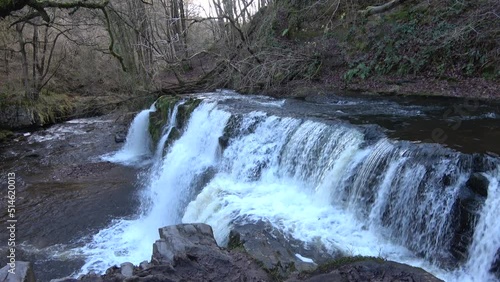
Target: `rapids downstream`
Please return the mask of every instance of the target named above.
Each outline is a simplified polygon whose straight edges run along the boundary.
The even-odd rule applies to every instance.
[[[244,96],[228,91],[192,96],[203,101],[184,117],[179,109],[188,105],[187,97],[176,101],[168,109],[168,116],[157,139],[150,136],[150,115],[158,112],[158,102],[136,116],[129,129],[126,142],[120,150],[101,156],[104,160],[141,168],[138,184],[140,205],[134,217],[115,218],[110,225],[91,235],[84,245],[73,248],[69,253],[86,260],[79,273],[104,272],[108,267],[128,261],[136,264],[150,259],[152,243],[159,238],[157,228],[171,224],[202,222],[212,225],[218,245],[226,245],[232,225],[262,220],[270,223],[289,237],[310,244],[322,244],[328,252],[349,255],[375,256],[420,267],[446,281],[498,281],[493,272],[500,264],[500,223],[498,219],[500,204],[499,111],[493,107],[467,104],[469,116],[447,114],[450,105],[435,103],[419,105],[412,101],[383,101],[353,98],[316,98],[307,100],[289,99],[278,100],[259,96]],[[469,130],[475,130],[473,134],[459,135]]]

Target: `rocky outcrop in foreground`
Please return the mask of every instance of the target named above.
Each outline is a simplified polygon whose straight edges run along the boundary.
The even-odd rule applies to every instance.
[[[150,262],[143,262],[139,266],[135,266],[130,263],[123,263],[120,267],[116,266],[108,269],[105,275],[88,274],[77,279],[67,278],[52,280],[52,282],[65,282],[84,281],[88,282],[123,281],[274,281],[340,281],[344,282],[357,281],[415,281],[428,282],[441,281],[423,270],[406,265],[374,258],[365,258],[361,257],[336,259],[319,265],[313,262],[301,264],[296,259],[295,250],[286,248],[293,247],[294,243],[288,245],[281,240],[273,242],[273,237],[268,235],[269,227],[256,236],[256,240],[250,242],[249,230],[248,226],[239,227],[237,231],[232,232],[233,249],[229,250],[219,247],[214,238],[212,228],[205,224],[182,224],[164,227],[159,230],[160,238],[153,244],[153,254]],[[258,242],[262,243],[262,250],[258,251]],[[277,245],[279,250],[267,249]],[[282,277],[283,272],[289,274],[288,278]],[[288,267],[280,268],[281,264]],[[280,269],[279,273],[273,270]]]
[[[278,237],[272,237],[269,228],[257,234],[254,241],[248,234],[249,226],[237,227],[238,231],[232,232],[232,244],[239,246],[230,250],[221,248],[216,244],[211,226],[204,224],[184,224],[160,228],[160,239],[154,243],[151,262],[144,262],[135,267],[132,263],[124,263],[119,267],[115,266],[108,269],[105,275],[88,274],[77,279],[71,278],[54,279],[50,282],[96,282],[119,281],[137,282],[142,281],[287,281],[306,281],[311,282],[334,281],[344,282],[395,281],[434,282],[441,281],[424,270],[406,265],[377,258],[357,257],[345,257],[323,263],[318,265],[312,261],[297,260],[294,243],[286,243]],[[35,278],[31,263],[17,261],[15,274],[9,274],[10,265],[0,269],[0,282],[35,282]],[[322,260],[323,256],[315,256],[316,259]],[[262,247],[258,248],[259,241]]]
[[[30,262],[19,261],[8,264],[0,270],[0,282],[34,282],[36,281],[32,265]]]

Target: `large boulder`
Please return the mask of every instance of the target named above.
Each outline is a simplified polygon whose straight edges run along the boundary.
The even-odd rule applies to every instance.
[[[481,173],[473,173],[468,180],[466,184],[466,186],[470,189],[475,193],[481,195],[479,196],[487,197],[488,193],[489,184],[490,184],[488,179]]]
[[[160,239],[153,244],[153,254],[150,263],[143,263],[138,267],[134,267],[127,262],[120,267],[111,267],[102,278],[104,281],[224,281],[270,281],[268,274],[263,270],[250,258],[244,253],[236,251],[229,251],[221,248],[216,244],[211,227],[205,224],[182,224],[159,229]]]
[[[20,128],[24,128],[32,126],[36,123],[34,111],[30,108],[19,105],[10,105],[4,107],[0,109],[0,128],[13,129]]]
[[[333,253],[329,253],[321,243],[307,245],[300,241],[290,238],[285,237],[285,235],[270,224],[262,221],[259,221],[255,223],[238,225],[233,226],[229,236],[228,248],[233,249],[242,249],[258,262],[266,271],[270,273],[276,278],[280,280],[286,278],[294,271],[311,271],[316,269],[317,265],[332,259],[343,255],[340,251]]]
[[[442,281],[422,269],[390,261],[385,261],[381,259],[371,258],[353,257],[359,261],[347,260],[346,264],[328,264],[318,269],[318,271],[311,273],[302,273],[286,281],[293,282],[297,281],[318,282],[329,281],[350,282],[401,281],[428,282],[437,282]]]
[[[8,264],[0,270],[0,282],[34,282],[36,281],[34,273],[32,264],[29,262],[19,261],[15,261],[12,265]]]
[[[472,173],[465,185],[460,190],[452,211],[454,223],[454,233],[451,242],[450,251],[454,258],[458,262],[464,262],[468,256],[468,252],[473,236],[475,226],[479,218],[481,209],[486,199],[489,185],[489,181],[482,173]]]

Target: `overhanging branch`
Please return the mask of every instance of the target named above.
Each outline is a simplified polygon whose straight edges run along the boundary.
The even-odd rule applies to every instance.
[[[51,8],[70,9],[82,7],[82,8],[95,9],[101,9],[107,6],[110,0],[96,0],[92,1],[82,0],[64,0],[60,1],[54,0],[0,0],[0,19],[10,15],[12,12],[20,10],[27,6],[34,8],[39,14],[38,15],[43,17],[46,22],[51,21],[44,9],[47,8]]]

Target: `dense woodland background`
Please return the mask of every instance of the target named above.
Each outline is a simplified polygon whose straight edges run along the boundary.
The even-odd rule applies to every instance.
[[[310,92],[349,90],[399,94],[437,95],[500,98],[500,2],[496,0],[382,0],[198,0],[107,0],[103,1],[13,0],[0,0],[0,106],[5,114],[0,114],[0,128],[20,128],[8,113],[27,107],[33,124],[42,125],[73,116],[100,114],[124,103],[140,106],[161,94],[212,90],[216,88],[231,88],[244,93],[265,93],[273,95],[306,95]]]

